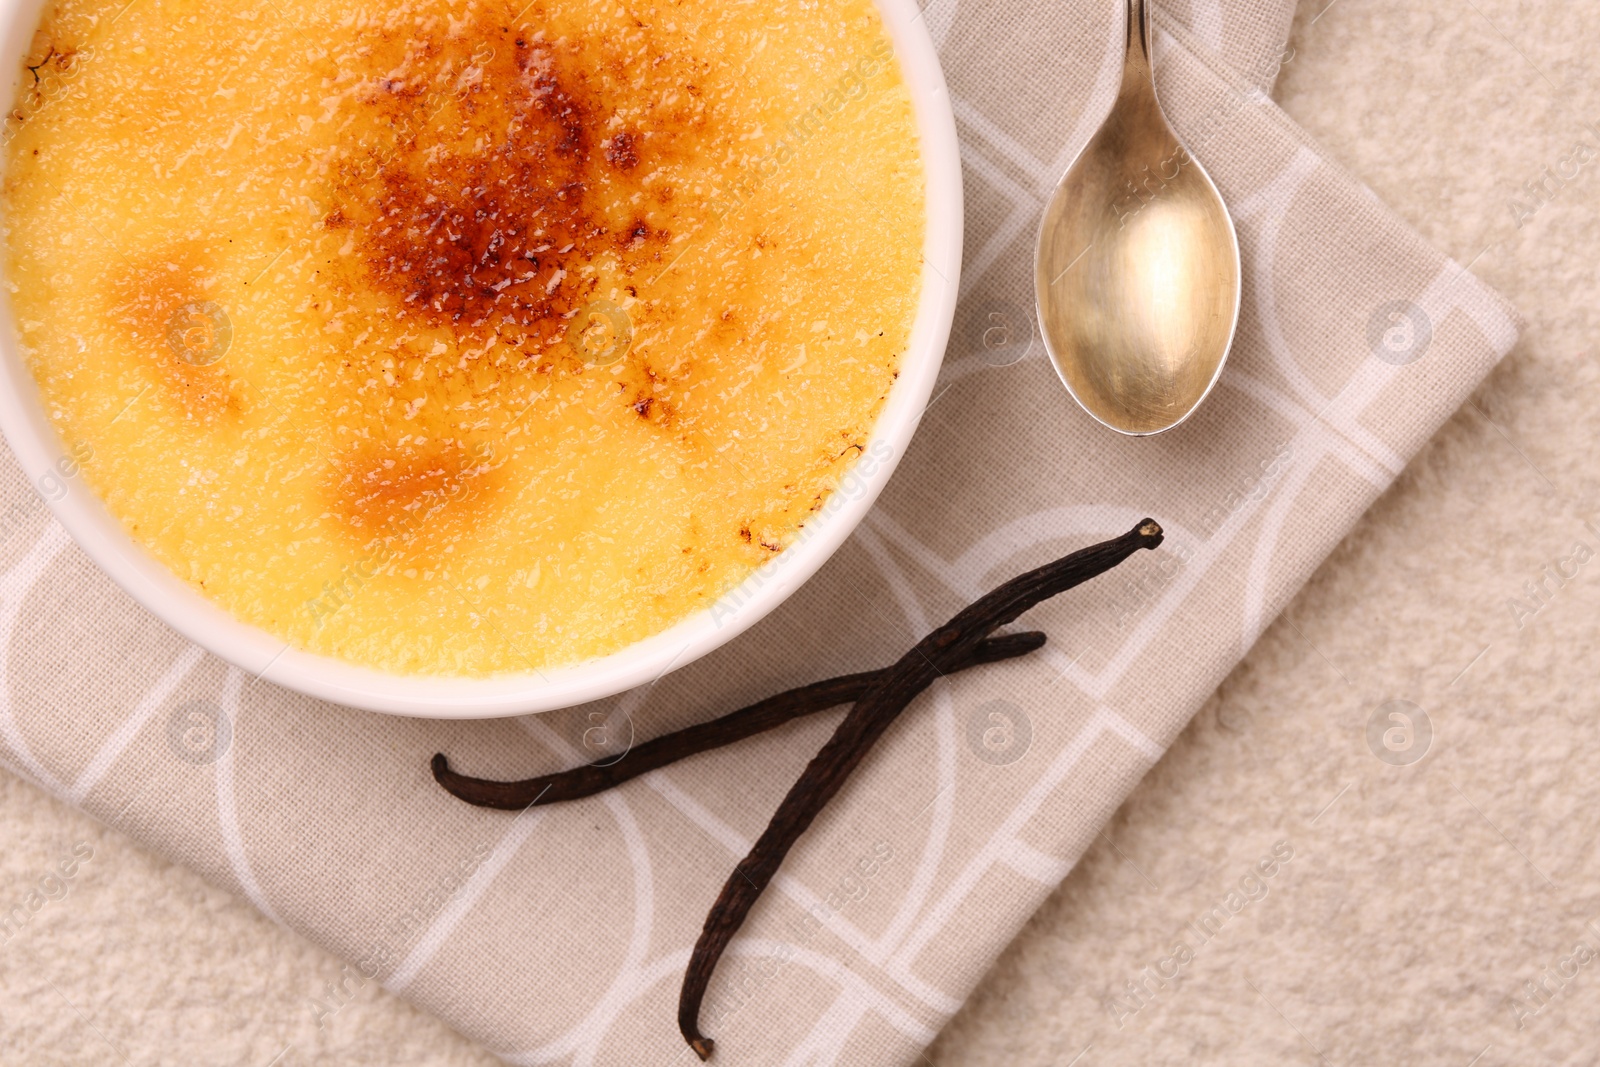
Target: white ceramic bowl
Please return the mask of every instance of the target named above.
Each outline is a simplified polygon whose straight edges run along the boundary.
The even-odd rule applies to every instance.
[[[380,712],[438,718],[484,718],[550,710],[603,698],[652,681],[726,643],[774,609],[829,558],[868,511],[908,445],[937,378],[955,307],[962,250],[963,211],[960,163],[952,112],[938,60],[914,0],[877,0],[914,104],[927,182],[923,290],[907,354],[863,458],[793,544],[715,606],[614,654],[546,672],[470,678],[395,675],[291,648],[273,636],[235,618],[182,581],[132,540],[75,471],[42,408],[35,383],[20,357],[9,306],[0,307],[0,426],[23,471],[76,543],[133,598],[188,639],[254,675],[319,698]],[[0,0],[0,70],[17,71],[38,23],[43,0]],[[13,78],[5,98],[8,111],[18,83]]]

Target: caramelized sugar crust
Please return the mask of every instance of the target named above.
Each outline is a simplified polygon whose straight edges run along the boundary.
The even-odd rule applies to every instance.
[[[642,182],[670,152],[710,141],[692,83],[674,106],[663,106],[657,94],[693,74],[693,66],[645,46],[646,86],[625,84],[629,64],[613,44],[554,43],[526,30],[518,31],[482,11],[473,22],[444,38],[385,40],[371,58],[375,72],[357,92],[360,104],[376,113],[397,135],[393,148],[371,149],[340,161],[334,180],[336,206],[323,222],[353,235],[366,282],[382,294],[393,311],[480,338],[493,333],[533,357],[563,337],[572,318],[597,292],[596,264],[631,278],[644,266],[659,266],[670,237],[670,184],[649,191]],[[461,70],[444,100],[429,92],[442,71]]]
[[[584,0],[385,0],[336,9],[306,0],[243,1],[227,10],[180,0],[63,0],[48,10],[27,64],[40,72],[6,125],[8,252],[24,346],[62,439],[93,449],[84,474],[140,542],[232,612],[297,646],[389,670],[473,674],[539,669],[617,650],[715,602],[788,544],[864,449],[903,352],[921,288],[922,177],[911,110],[871,0],[777,0],[752,10],[699,0],[612,5]]]

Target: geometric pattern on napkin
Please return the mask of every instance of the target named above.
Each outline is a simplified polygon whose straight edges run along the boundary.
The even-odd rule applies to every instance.
[[[249,677],[190,646],[137,607],[78,553],[5,455],[0,480],[0,746],[6,767],[251,900],[253,904],[517,1063],[688,1062],[674,1022],[679,979],[709,903],[841,712],[830,712],[652,774],[594,799],[512,815],[467,808],[436,789],[426,764],[438,750],[466,773],[519,777],[584,762],[596,737],[653,736],[819,676],[883,666],[958,607],[1016,572],[1153,515],[1168,530],[1166,544],[1023,619],[1051,636],[1045,650],[940,682],[903,715],[793,852],[718,970],[701,1017],[723,1060],[744,1064],[911,1063],[1185,723],[1342,536],[1514,341],[1519,321],[1503,301],[1426,244],[1308,141],[1268,99],[1293,7],[1282,0],[1189,0],[1158,11],[1160,91],[1176,126],[1222,190],[1239,225],[1245,287],[1239,338],[1217,391],[1189,423],[1153,440],[1116,438],[1076,410],[1044,359],[1031,318],[1031,241],[1044,196],[1108,107],[1120,71],[1119,3],[934,0],[924,10],[950,82],[965,166],[967,249],[960,310],[941,380],[916,440],[869,519],[820,573],[773,615],[719,652],[616,700],[525,719],[472,723],[391,719],[316,702]]]

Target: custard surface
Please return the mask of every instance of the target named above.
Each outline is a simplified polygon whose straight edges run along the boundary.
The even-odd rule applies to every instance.
[[[478,675],[549,668],[618,650],[708,606],[790,542],[865,446],[904,353],[921,290],[924,184],[911,103],[871,0],[593,3],[588,0],[360,3],[68,0],[46,10],[6,132],[5,218],[11,303],[48,414],[91,485],[139,543],[229,612],[299,648],[394,672]]]

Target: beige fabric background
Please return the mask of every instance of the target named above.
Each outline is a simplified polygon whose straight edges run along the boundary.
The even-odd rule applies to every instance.
[[[1584,533],[1569,518],[1593,503],[1592,417],[1580,414],[1597,382],[1581,339],[1593,286],[1574,219],[1592,218],[1594,194],[1576,179],[1518,231],[1503,204],[1511,189],[1563,158],[1582,131],[1555,113],[1580,101],[1581,45],[1538,25],[1527,32],[1562,49],[1525,68],[1514,11],[1428,12],[1343,0],[1313,24],[1301,13],[1296,58],[1282,79],[1295,115],[1462,263],[1497,241],[1474,267],[1534,315],[1534,329],[1510,363],[1427,451],[1204,712],[932,1052],[935,1062],[1066,1062],[1092,1043],[1082,1062],[1143,1062],[1159,1054],[1236,1062],[1352,1061],[1464,1062],[1489,1045],[1480,1062],[1524,1062],[1543,1047],[1553,1062],[1582,1062],[1583,971],[1517,1032],[1507,998],[1566,956],[1594,909],[1583,893],[1592,829],[1582,823],[1585,653],[1593,639],[1580,576],[1519,632],[1504,602]],[[48,904],[6,951],[0,1021],[18,1061],[55,1062],[470,1062],[482,1056],[366,985],[318,1031],[308,1001],[340,978],[338,964],[254,918],[238,904],[14,782],[7,782],[6,872],[18,897],[80,839],[96,848],[65,899]],[[1130,1018],[1105,1002],[1165,955],[1183,918],[1203,913],[1279,839],[1296,849],[1265,897],[1234,916],[1176,980]],[[1438,736],[1428,759],[1408,769],[1379,764],[1367,749],[1364,725],[1373,706],[1398,695],[1429,705]],[[1419,59],[1416,42],[1433,38],[1439,53]]]

